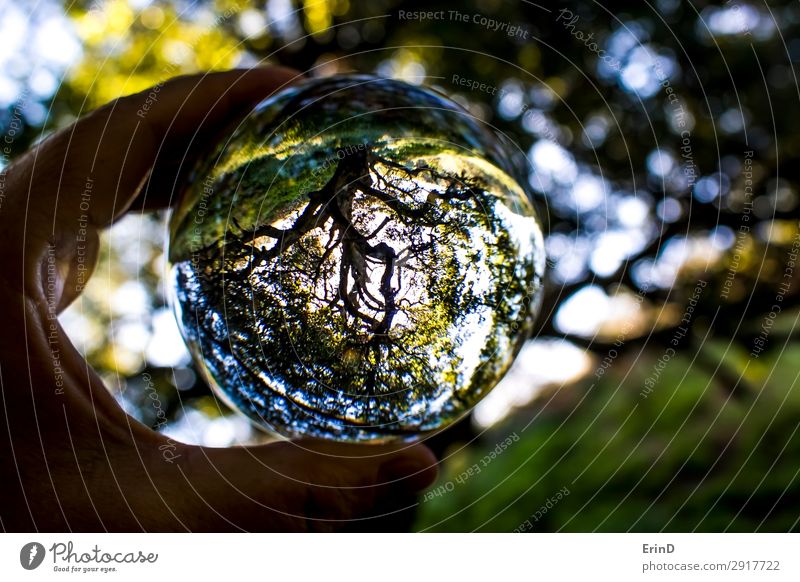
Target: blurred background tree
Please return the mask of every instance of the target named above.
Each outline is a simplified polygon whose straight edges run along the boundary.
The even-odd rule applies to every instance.
[[[21,3],[0,0],[0,131],[4,136],[0,168],[43,136],[114,97],[139,91],[177,74],[267,63],[290,65],[315,76],[360,70],[441,89],[517,144],[533,198],[546,224],[549,263],[548,284],[538,331],[501,385],[477,407],[471,419],[433,439],[444,460],[441,480],[416,511],[417,530],[797,530],[800,517],[800,459],[797,322],[800,294],[794,269],[800,242],[798,223],[798,88],[795,63],[800,57],[800,6],[793,2],[655,0],[637,3],[583,1],[467,0],[458,3],[390,0],[123,0]],[[215,400],[194,372],[166,302],[163,216],[129,216],[109,231],[100,264],[83,297],[61,317],[65,326],[129,414],[179,439],[221,446],[265,438]],[[407,17],[419,10],[439,13],[433,18]]]

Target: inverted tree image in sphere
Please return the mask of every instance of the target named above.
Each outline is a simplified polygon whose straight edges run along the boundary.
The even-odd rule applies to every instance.
[[[500,381],[530,333],[541,290],[545,259],[541,230],[529,198],[514,177],[510,151],[485,125],[449,99],[429,89],[365,75],[347,75],[307,81],[284,90],[262,102],[195,167],[170,222],[169,255],[172,301],[185,340],[201,372],[218,395],[261,427],[288,438],[303,436],[365,442],[411,439],[442,428],[463,416]]]

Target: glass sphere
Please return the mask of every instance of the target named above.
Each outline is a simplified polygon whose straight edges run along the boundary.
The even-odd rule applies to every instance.
[[[545,257],[541,230],[530,201],[514,176],[511,151],[468,112],[438,92],[400,82],[360,74],[305,81],[263,101],[195,167],[170,222],[169,254],[172,301],[181,330],[199,369],[222,399],[264,428],[289,438],[304,436],[350,441],[379,442],[399,438],[409,440],[442,428],[466,414],[503,377],[531,330],[541,288]]]

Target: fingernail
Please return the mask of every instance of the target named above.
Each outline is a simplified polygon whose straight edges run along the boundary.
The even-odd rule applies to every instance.
[[[399,488],[414,492],[418,492],[426,488],[435,481],[437,471],[434,457],[430,453],[425,455],[420,454],[408,455],[393,459],[381,465],[379,472],[379,479],[382,483],[387,484],[394,488]]]

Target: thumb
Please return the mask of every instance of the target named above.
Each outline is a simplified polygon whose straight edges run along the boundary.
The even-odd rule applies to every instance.
[[[355,521],[379,518],[413,505],[412,496],[432,483],[436,476],[436,458],[426,446],[405,444],[373,446],[355,445],[312,440],[280,442],[262,446],[225,448],[191,447],[181,469],[193,493],[182,500],[190,514],[186,522],[192,529],[209,531],[230,530],[263,531],[323,531],[351,529]]]

